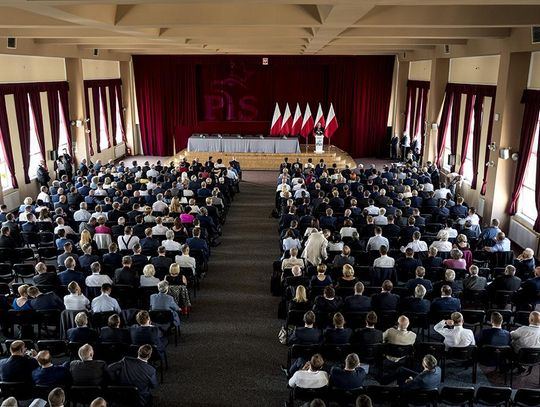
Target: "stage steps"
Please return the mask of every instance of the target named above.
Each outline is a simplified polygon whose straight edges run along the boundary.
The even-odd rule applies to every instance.
[[[198,157],[200,162],[206,162],[209,156],[212,156],[215,163],[217,159],[221,158],[224,163],[228,163],[233,157],[241,163],[242,169],[249,170],[277,170],[283,161],[284,157],[288,157],[289,162],[294,162],[298,157],[302,163],[306,163],[310,157],[315,165],[323,158],[329,167],[335,162],[338,168],[344,169],[347,164],[351,168],[355,167],[355,162],[346,152],[334,146],[325,146],[325,152],[320,154],[314,154],[314,145],[308,145],[306,150],[306,145],[301,145],[301,154],[273,154],[251,153],[234,153],[212,152],[188,152],[186,148],[171,158],[174,160],[180,160],[185,157],[189,162]]]

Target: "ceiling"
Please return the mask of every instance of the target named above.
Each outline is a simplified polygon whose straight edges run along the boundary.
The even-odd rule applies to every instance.
[[[396,52],[433,49],[438,45],[466,44],[471,39],[510,37],[513,28],[540,25],[540,1],[524,0],[266,0],[154,0],[98,0],[92,1],[0,0],[0,37],[18,37],[49,49],[70,47],[84,52],[93,49],[108,50],[116,54],[263,54],[325,55],[392,54]]]

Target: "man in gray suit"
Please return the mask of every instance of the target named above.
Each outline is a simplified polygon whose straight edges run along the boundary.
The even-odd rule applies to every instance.
[[[121,361],[111,364],[108,368],[109,374],[113,381],[121,385],[129,385],[137,387],[139,392],[140,407],[152,406],[152,398],[151,389],[158,387],[158,382],[155,368],[148,364],[150,358],[152,353],[152,347],[146,344],[139,347],[138,352],[138,357],[124,357]]]
[[[159,310],[168,310],[172,311],[173,315],[173,319],[175,326],[180,326],[180,320],[179,313],[181,310],[177,303],[175,302],[173,297],[168,294],[169,287],[169,283],[166,281],[162,281],[157,284],[158,289],[158,293],[150,295],[150,310],[154,311]]]

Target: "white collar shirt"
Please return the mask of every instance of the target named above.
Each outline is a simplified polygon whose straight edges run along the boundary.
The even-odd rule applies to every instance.
[[[513,349],[517,352],[522,348],[540,348],[540,326],[530,325],[520,327],[514,331],[511,332],[512,344]]]
[[[452,328],[445,328],[446,322],[447,321],[443,320],[434,326],[435,331],[440,334],[444,337],[444,343],[446,348],[455,347],[466,347],[471,345],[475,345],[475,339],[472,330],[463,328],[462,326],[455,326]]]

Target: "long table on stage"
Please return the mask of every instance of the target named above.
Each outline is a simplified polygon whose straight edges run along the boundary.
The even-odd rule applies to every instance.
[[[301,153],[298,138],[294,137],[283,139],[279,137],[267,137],[263,139],[259,137],[245,137],[241,138],[235,137],[203,137],[193,136],[188,139],[187,152],[215,152],[238,153],[264,153],[271,154],[275,153],[284,154],[297,154]]]

